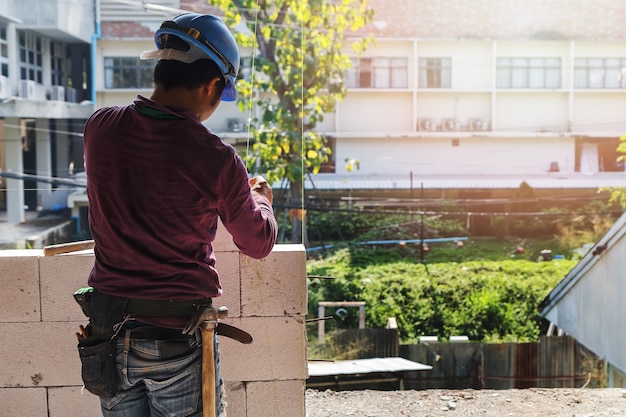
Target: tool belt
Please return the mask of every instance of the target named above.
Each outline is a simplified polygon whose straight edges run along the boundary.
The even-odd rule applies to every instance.
[[[131,315],[190,317],[194,312],[203,307],[211,305],[211,299],[206,298],[192,301],[158,300],[146,300],[106,295],[91,288],[84,288],[74,292],[74,297],[79,304],[83,312],[89,319],[89,324],[78,333],[78,350],[81,363],[81,374],[85,388],[93,394],[103,397],[112,397],[118,393],[118,382],[116,370],[116,338]],[[185,340],[195,338],[195,335],[185,335],[180,330],[163,328],[155,326],[146,326],[129,329],[131,337],[135,339],[166,340]]]
[[[135,299],[129,298],[125,308],[125,313],[138,316],[153,316],[176,317],[189,317],[200,308],[212,306],[212,300],[207,298],[191,301],[165,300]]]
[[[123,306],[122,312],[130,315],[145,316],[184,317],[191,317],[199,308],[212,306],[212,298],[206,298],[190,301],[141,299],[113,296],[100,293],[90,287],[78,289],[74,294],[74,297],[81,308],[86,317],[92,318],[92,312],[98,315],[98,311],[101,307],[109,311],[112,306],[115,311],[116,319],[119,319],[119,309]]]
[[[92,335],[101,335],[110,333],[115,325],[124,321],[125,315],[150,316],[190,317],[200,309],[212,306],[212,299],[206,298],[190,301],[139,299],[105,295],[90,287],[79,289],[74,293],[74,297],[80,306],[85,316],[90,318],[90,324]],[[216,329],[216,334],[228,337],[245,344],[252,343],[252,338],[247,332],[221,322]]]
[[[122,329],[129,331],[129,337],[135,339],[160,340],[185,340],[196,338],[194,332],[185,335],[181,330],[164,328],[156,326],[124,326],[131,316],[191,317],[197,316],[204,309],[212,307],[212,299],[206,298],[190,301],[137,299],[107,295],[90,288],[84,288],[74,292],[74,297],[89,320],[89,324],[82,334],[77,333],[79,354],[82,366],[82,378],[86,389],[98,396],[111,397],[117,394],[118,388],[116,369],[116,338]],[[252,343],[251,335],[240,329],[221,322],[215,329],[216,334],[227,336],[245,344]]]

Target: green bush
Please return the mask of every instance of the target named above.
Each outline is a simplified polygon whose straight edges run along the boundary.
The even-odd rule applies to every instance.
[[[339,250],[327,259],[308,261],[308,274],[329,277],[333,279],[311,279],[309,285],[309,314],[316,317],[318,301],[366,301],[367,327],[385,327],[389,317],[395,317],[398,323],[402,342],[412,342],[422,335],[436,335],[443,339],[453,335],[466,335],[473,341],[537,341],[539,335],[546,330],[546,324],[539,315],[538,305],[575,264],[572,260],[541,262],[526,259],[492,260],[423,264],[417,259],[404,256],[402,250],[369,250],[353,247]],[[358,326],[358,311],[350,311],[345,320],[327,323],[327,329]]]

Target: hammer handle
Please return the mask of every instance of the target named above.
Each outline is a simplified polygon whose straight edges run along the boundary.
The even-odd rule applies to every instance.
[[[205,323],[209,325],[201,326],[202,346],[202,391],[203,413],[203,417],[216,417],[216,375],[214,353],[214,334],[215,330],[214,323]]]

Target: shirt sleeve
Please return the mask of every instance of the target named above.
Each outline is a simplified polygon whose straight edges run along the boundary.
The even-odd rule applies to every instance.
[[[234,153],[231,163],[226,164],[220,176],[218,211],[223,224],[231,235],[236,246],[246,255],[258,259],[266,257],[272,250],[276,242],[278,229],[272,206],[265,197],[251,192],[248,180],[248,174],[239,156]]]

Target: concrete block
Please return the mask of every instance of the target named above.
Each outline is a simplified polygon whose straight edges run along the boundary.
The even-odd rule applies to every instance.
[[[43,249],[2,249],[0,252],[0,258],[26,257],[37,257],[43,255]]]
[[[46,323],[39,322],[35,323],[0,323],[0,334],[5,336],[0,339],[0,358],[6,359],[0,369],[0,387],[17,387],[82,386],[80,362],[77,350],[77,342],[75,333],[82,322],[68,322]]]
[[[20,256],[2,256],[0,264],[0,305],[0,322],[33,322],[41,320],[40,311],[39,269],[38,256],[32,251],[19,251],[23,254]],[[27,253],[33,256],[26,256]],[[8,251],[16,253],[18,251]]]
[[[18,388],[0,388],[0,417],[14,417],[18,416],[39,417],[48,417],[47,397],[45,388],[26,389]]]
[[[305,417],[305,381],[295,380],[293,381],[283,381],[249,382],[247,385],[247,398],[248,416],[297,417]]]
[[[216,266],[222,287],[222,296],[214,300],[214,305],[218,307],[225,306],[229,308],[229,316],[238,318],[241,314],[241,293],[240,270],[240,252],[220,252],[216,254]]]
[[[76,417],[101,417],[102,415],[99,398],[86,390],[82,390],[81,387],[62,387],[58,388],[48,388],[48,399],[49,417],[65,417],[69,416]]]
[[[41,289],[41,298],[42,320],[47,321],[72,321],[87,320],[72,295],[76,289],[87,286],[87,280],[94,263],[94,254],[86,255],[66,254],[68,255],[44,256],[39,258]]]
[[[242,255],[241,260],[242,310],[243,316],[280,316],[287,314],[306,315],[307,311],[306,255],[304,245],[276,245],[271,254],[264,259],[258,260]]]
[[[246,384],[242,382],[226,382],[226,397],[227,407],[226,409],[228,417],[247,417],[246,410]]]
[[[253,335],[253,344],[245,345],[225,337],[220,337],[222,373],[223,377],[226,381],[257,381],[306,379],[308,375],[306,357],[306,343],[304,319],[299,316],[286,316],[282,317],[255,317],[229,318],[222,321],[239,327]]]

